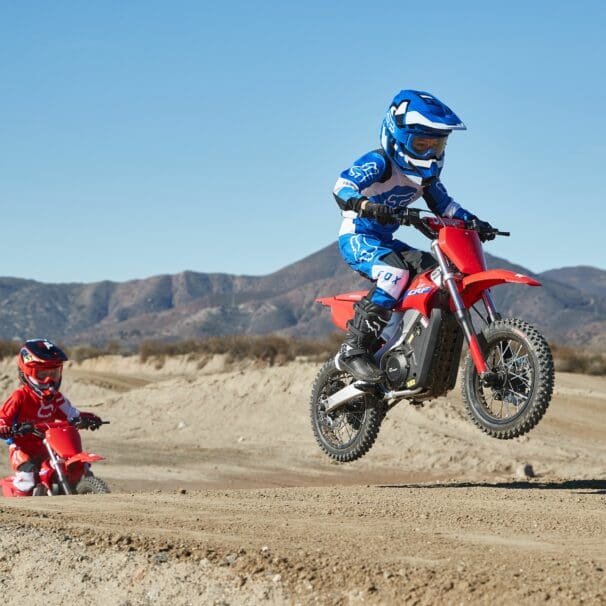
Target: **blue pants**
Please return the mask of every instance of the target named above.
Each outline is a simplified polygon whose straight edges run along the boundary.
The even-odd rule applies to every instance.
[[[370,301],[387,309],[393,309],[404,291],[411,277],[435,265],[435,259],[428,253],[417,250],[398,240],[393,239],[388,241],[381,240],[371,235],[359,234],[345,234],[339,237],[339,247],[342,255],[351,268],[373,281],[375,285],[370,294]]]

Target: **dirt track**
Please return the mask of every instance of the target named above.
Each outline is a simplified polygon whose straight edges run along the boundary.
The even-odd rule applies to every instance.
[[[307,421],[307,393],[316,364],[222,372],[221,364],[201,369],[183,361],[170,361],[160,370],[120,360],[102,360],[68,370],[65,392],[81,408],[95,410],[113,422],[102,431],[84,435],[86,447],[108,457],[95,470],[112,485],[115,494],[104,496],[0,500],[0,582],[5,603],[54,604],[81,602],[93,604],[462,604],[606,603],[606,379],[559,374],[553,404],[542,423],[527,437],[504,443],[484,436],[465,419],[458,394],[417,410],[404,405],[390,413],[375,448],[362,460],[349,466],[331,465],[315,446]],[[516,467],[531,462],[539,477],[527,480],[515,479]],[[7,376],[1,380],[5,391],[13,386]]]

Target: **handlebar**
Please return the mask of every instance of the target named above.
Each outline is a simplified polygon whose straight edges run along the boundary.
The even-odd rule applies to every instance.
[[[26,422],[18,424],[14,424],[11,429],[11,436],[14,437],[21,436],[32,433],[40,437],[44,437],[44,432],[49,429],[73,426],[80,430],[74,423],[66,421],[55,421],[51,422],[37,423]],[[101,421],[97,426],[105,424],[110,424],[110,421]]]
[[[398,216],[399,224],[414,227],[424,235],[430,239],[436,239],[439,230],[443,227],[449,226],[476,231],[483,241],[492,239],[496,236],[510,236],[510,232],[506,232],[492,227],[488,229],[479,224],[478,220],[474,219],[470,221],[440,217],[434,215],[430,217],[421,217],[421,212],[427,212],[416,208],[406,208]]]

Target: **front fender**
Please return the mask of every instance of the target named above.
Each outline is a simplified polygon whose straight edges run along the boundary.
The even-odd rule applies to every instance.
[[[464,277],[460,283],[459,290],[464,302],[465,306],[469,307],[481,298],[482,292],[497,285],[505,283],[514,283],[525,284],[531,286],[541,286],[540,282],[523,274],[513,272],[508,270],[494,269],[475,273]]]
[[[105,459],[104,457],[94,454],[85,452],[81,452],[74,455],[65,461],[66,468],[76,462],[85,463],[97,461]]]

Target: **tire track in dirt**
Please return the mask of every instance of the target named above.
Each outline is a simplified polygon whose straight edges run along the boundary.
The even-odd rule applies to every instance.
[[[443,599],[454,603],[473,597],[474,603],[503,604],[549,600],[553,603],[580,602],[600,605],[606,598],[606,528],[605,523],[606,481],[591,481],[572,484],[555,480],[550,482],[489,484],[460,482],[387,486],[216,491],[111,495],[99,497],[2,501],[0,524],[17,523],[44,533],[63,533],[103,551],[137,553],[151,560],[162,553],[169,562],[210,562],[216,570],[230,571],[234,586],[241,582],[243,598],[247,582],[279,587],[284,602],[335,604],[356,603],[408,603],[433,604]],[[183,586],[183,600],[192,589]]]

